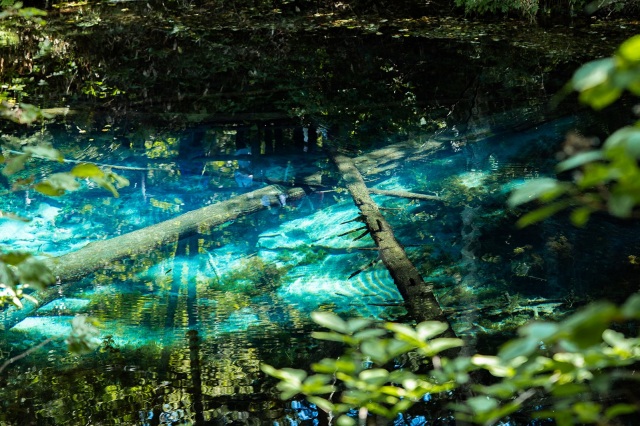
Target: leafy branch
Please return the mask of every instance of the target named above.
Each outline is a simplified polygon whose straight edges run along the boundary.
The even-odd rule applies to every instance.
[[[369,413],[392,419],[429,395],[444,394],[470,384],[474,371],[485,370],[495,378],[495,383],[488,385],[477,384],[469,385],[476,395],[450,406],[458,419],[485,425],[491,425],[523,408],[546,403],[545,409],[533,412],[532,417],[555,420],[561,426],[584,424],[607,424],[617,417],[639,411],[640,405],[636,400],[604,401],[603,395],[607,395],[622,382],[639,380],[633,374],[634,366],[640,359],[640,337],[627,337],[611,327],[640,320],[640,293],[632,296],[620,307],[608,302],[593,303],[561,322],[534,322],[518,329],[519,337],[504,344],[495,357],[479,354],[449,358],[443,352],[464,345],[461,339],[436,337],[447,329],[447,324],[433,321],[420,323],[414,327],[391,322],[379,323],[359,318],[344,320],[330,312],[313,312],[312,320],[331,331],[312,333],[316,339],[340,342],[347,346],[339,358],[327,358],[311,366],[312,374],[304,370],[289,368],[278,369],[266,364],[261,366],[263,372],[279,380],[278,387],[284,400],[299,394],[305,395],[309,401],[337,418],[337,426],[348,426],[357,424],[351,413],[357,411],[362,425]],[[425,374],[392,367],[406,356],[419,359],[430,370]],[[543,398],[547,395],[553,396],[550,402]]]
[[[640,169],[638,165],[640,158],[640,120],[632,125],[621,128],[608,137],[599,150],[578,149],[576,154],[558,164],[555,171],[562,173],[572,171],[573,181],[545,178],[530,180],[515,190],[510,196],[509,206],[516,207],[532,201],[537,201],[545,205],[524,215],[517,222],[522,227],[543,220],[560,211],[571,208],[571,221],[578,226],[584,225],[593,212],[605,211],[614,216],[622,218],[636,217],[634,210],[640,203]],[[640,35],[636,35],[623,43],[612,57],[589,62],[578,69],[567,87],[579,92],[580,100],[597,110],[610,105],[626,91],[640,97]],[[573,141],[574,145],[580,145],[579,141]]]
[[[55,278],[45,264],[30,253],[18,252],[0,252],[0,306],[8,302],[19,308],[24,307],[20,299],[25,298],[37,304],[35,299],[29,295],[27,289],[42,290],[55,282]],[[60,196],[69,191],[76,191],[80,186],[79,180],[86,179],[111,192],[114,197],[120,196],[116,189],[130,184],[128,180],[110,170],[104,170],[94,164],[82,163],[73,167],[70,172],[53,173],[43,181],[35,183],[33,178],[21,179],[14,182],[13,188],[31,187],[42,194],[49,196]],[[60,152],[49,145],[25,146],[22,151],[7,157],[0,155],[0,164],[4,164],[0,176],[6,179],[23,170],[30,159],[34,157],[47,159],[52,161],[63,162],[64,158]],[[29,220],[8,212],[0,211],[0,218],[28,221]]]

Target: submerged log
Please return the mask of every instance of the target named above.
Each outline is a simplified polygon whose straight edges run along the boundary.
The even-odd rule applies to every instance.
[[[301,198],[306,194],[302,188],[291,188],[284,190],[277,186],[269,186],[234,197],[228,200],[198,209],[160,223],[107,240],[93,242],[78,250],[55,258],[44,260],[57,278],[59,284],[31,295],[39,302],[38,305],[25,299],[23,309],[11,307],[0,313],[0,329],[7,330],[31,314],[39,307],[57,298],[70,284],[91,273],[107,267],[117,260],[147,252],[184,237],[195,234],[237,218],[281,203],[279,196],[285,194],[287,201]]]
[[[272,185],[235,197],[224,202],[202,208],[161,223],[111,239],[92,243],[77,251],[45,261],[58,278],[58,284],[45,290],[31,294],[38,304],[23,299],[24,308],[19,310],[11,306],[0,313],[0,330],[8,330],[45,304],[62,296],[68,287],[81,278],[90,273],[109,266],[114,261],[150,251],[163,245],[210,227],[216,226],[238,217],[264,209],[262,198],[266,195],[273,206],[278,203],[276,195],[285,193],[290,200],[302,198],[306,192],[298,186],[284,190],[280,186]],[[427,143],[417,144],[409,142],[398,143],[362,155],[353,159],[366,175],[377,174],[397,167],[409,161],[420,161],[442,148],[442,144],[432,141]],[[303,177],[303,182],[308,185],[321,185],[323,173],[319,172]],[[437,319],[426,314],[414,318]],[[430,308],[426,307],[418,311],[432,312]],[[412,298],[414,292],[405,292]],[[425,304],[430,299],[424,297]],[[407,299],[401,289],[401,294]]]
[[[373,194],[382,195],[401,198],[416,199],[432,201],[443,201],[443,199],[437,196],[417,193],[405,191],[397,190],[384,190],[372,188],[367,188],[368,192]]]
[[[425,283],[416,268],[408,258],[402,246],[396,239],[390,226],[369,194],[369,190],[351,158],[332,151],[331,157],[338,168],[355,203],[362,215],[362,219],[379,250],[379,256],[389,271],[404,301],[409,314],[418,322],[433,320],[449,323],[434,295],[432,286]],[[448,336],[455,335],[450,327],[447,332]]]

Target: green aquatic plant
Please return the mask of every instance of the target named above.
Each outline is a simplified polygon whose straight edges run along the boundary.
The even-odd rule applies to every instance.
[[[277,369],[269,365],[262,365],[263,372],[279,380],[278,387],[284,400],[299,394],[337,418],[337,425],[354,425],[359,423],[347,413],[357,410],[360,425],[372,414],[392,419],[418,402],[427,394],[432,397],[469,386],[475,394],[450,406],[456,418],[484,425],[491,425],[519,411],[528,411],[533,419],[554,419],[561,426],[584,424],[609,424],[622,416],[639,412],[640,406],[631,391],[637,379],[634,374],[640,359],[640,337],[615,329],[632,329],[640,318],[640,293],[631,296],[621,307],[605,301],[593,303],[560,322],[536,321],[518,328],[518,337],[502,345],[496,355],[455,356],[451,351],[464,345],[463,340],[437,337],[447,329],[447,325],[439,322],[424,322],[415,326],[386,322],[381,323],[359,318],[345,320],[328,312],[313,312],[312,320],[331,331],[312,333],[316,339],[340,342],[347,348],[338,358],[327,358],[311,366],[311,371],[289,368]],[[422,372],[394,368],[402,358],[410,355],[423,361]],[[479,384],[475,379],[481,369],[493,376],[491,384]],[[630,395],[611,391],[629,387]]]
[[[309,245],[301,245],[297,250],[297,254],[303,258],[297,262],[297,266],[306,265],[315,265],[320,263],[324,261],[327,256],[327,251],[322,248],[318,249],[313,247]]]

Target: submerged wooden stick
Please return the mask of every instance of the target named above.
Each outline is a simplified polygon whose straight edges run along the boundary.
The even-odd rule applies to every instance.
[[[416,268],[408,258],[402,246],[396,239],[390,226],[371,197],[362,176],[350,158],[336,152],[330,152],[331,158],[338,168],[355,203],[362,214],[362,218],[367,226],[370,234],[379,250],[379,256],[389,271],[397,287],[405,302],[406,307],[412,317],[419,322],[430,320],[442,321],[448,324],[448,321],[434,295],[432,286],[425,283]],[[450,327],[447,332],[447,336],[454,336],[454,331]]]
[[[198,209],[160,223],[107,240],[93,242],[78,250],[59,257],[44,260],[57,278],[59,284],[42,291],[32,294],[39,304],[23,299],[24,307],[20,309],[9,307],[0,313],[0,329],[7,330],[31,314],[39,307],[59,297],[70,284],[96,270],[107,268],[115,261],[153,250],[166,244],[251,213],[273,206],[280,205],[279,195],[285,195],[287,200],[301,199],[306,194],[302,188],[292,188],[285,190],[277,186],[268,186],[251,192],[233,197],[228,200]]]
[[[388,196],[401,198],[416,199],[434,201],[443,201],[443,199],[437,196],[417,193],[405,191],[397,190],[384,190],[372,188],[367,188],[369,193]]]

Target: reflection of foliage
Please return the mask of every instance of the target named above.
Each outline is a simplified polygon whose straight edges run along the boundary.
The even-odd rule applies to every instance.
[[[258,256],[253,256],[248,259],[243,261],[241,265],[223,276],[219,284],[221,288],[228,292],[244,293],[250,296],[258,295],[275,289],[282,285],[282,279],[286,272],[286,268],[280,267],[273,264],[268,264]]]
[[[98,338],[100,332],[96,327],[97,321],[84,315],[77,315],[72,321],[72,330],[65,340],[69,352],[75,355],[81,355],[89,353],[93,351],[99,346],[100,342]],[[45,340],[23,352],[6,360],[0,367],[1,374],[8,366],[38,350],[57,339],[52,337]]]
[[[7,119],[22,124],[30,124],[34,122],[49,117],[36,106],[30,104],[24,103],[19,99],[25,94],[21,78],[13,78],[11,84],[3,84],[0,93],[0,118]],[[25,24],[25,22],[32,22],[38,26],[42,26],[45,22],[40,17],[47,16],[47,12],[31,7],[23,8],[21,2],[15,2],[11,0],[4,0],[1,5],[3,9],[0,13],[0,20],[3,24],[0,28],[0,48],[7,46],[16,46],[20,44],[21,38],[15,30],[15,25]],[[15,96],[11,96],[10,92],[13,92]]]
[[[613,402],[602,398],[613,389],[633,381],[633,367],[640,359],[640,340],[610,329],[615,324],[640,320],[640,295],[635,294],[621,308],[606,302],[593,304],[559,323],[535,322],[520,328],[518,337],[502,346],[497,356],[476,355],[450,358],[441,352],[463,345],[461,339],[435,338],[448,327],[440,322],[424,322],[415,327],[394,323],[375,324],[365,319],[343,320],[333,314],[318,312],[313,314],[314,321],[332,331],[313,333],[314,338],[339,342],[347,346],[346,352],[337,359],[327,358],[312,366],[312,376],[303,370],[288,368],[279,370],[264,364],[262,370],[278,379],[283,400],[301,393],[311,402],[333,415],[339,415],[338,425],[355,425],[356,421],[345,413],[358,409],[358,417],[363,424],[370,413],[392,419],[428,394],[433,397],[472,383],[474,371],[485,370],[497,380],[491,385],[472,384],[475,395],[452,406],[457,418],[480,424],[492,424],[520,410],[533,408],[533,418],[552,418],[560,425],[573,425],[587,423],[607,424],[621,416],[639,411],[635,402],[616,398]],[[425,374],[391,367],[410,354],[423,360],[430,370]],[[548,393],[554,398],[546,401],[547,409],[540,410],[541,398]]]
[[[245,294],[230,291],[221,293],[217,298],[216,313],[218,320],[223,320],[229,317],[233,313],[247,307],[251,306],[251,300],[249,296]]]
[[[145,140],[144,145],[146,150],[146,154],[149,158],[153,159],[162,158],[169,158],[174,157],[178,152],[180,142],[178,138],[172,137],[167,137],[166,140],[156,139],[151,135],[149,140]]]
[[[22,103],[36,98],[40,106],[98,104],[109,109],[110,117],[120,117],[131,112],[163,112],[172,120],[195,121],[219,117],[226,120],[248,112],[258,120],[261,116],[321,122],[332,125],[338,114],[348,121],[341,134],[360,141],[381,130],[396,136],[427,129],[437,120],[442,123],[450,105],[469,84],[472,72],[461,74],[445,71],[446,80],[434,75],[431,64],[437,59],[439,67],[457,67],[458,61],[495,55],[489,46],[463,48],[460,44],[437,46],[451,54],[443,58],[431,58],[424,46],[435,38],[446,39],[462,37],[471,40],[497,29],[481,29],[454,20],[436,24],[428,20],[404,19],[397,22],[381,18],[380,14],[419,6],[413,1],[387,3],[375,13],[374,2],[354,1],[337,8],[333,2],[288,2],[288,7],[274,8],[273,2],[208,3],[206,9],[187,2],[133,4],[123,10],[104,3],[55,5],[65,12],[50,18],[46,27],[12,28],[21,44],[6,49],[5,71],[1,78],[11,97]],[[482,73],[495,84],[505,84],[505,71],[514,72],[506,77],[506,84],[515,85],[521,90],[528,85],[538,87],[544,83],[526,67],[517,66],[502,55],[497,68]],[[411,59],[394,46],[397,40],[401,36],[410,47]],[[355,31],[378,40],[364,44],[350,33]],[[365,8],[373,14],[354,17],[353,11]],[[564,60],[574,52],[563,51],[554,60]],[[482,64],[472,61],[466,66],[475,67]],[[328,36],[316,37],[321,29]],[[301,8],[301,12],[290,13],[292,8]]]
[[[120,350],[114,340],[113,335],[107,335],[102,338],[102,342],[100,346],[100,352],[103,353],[116,354],[120,352]]]

